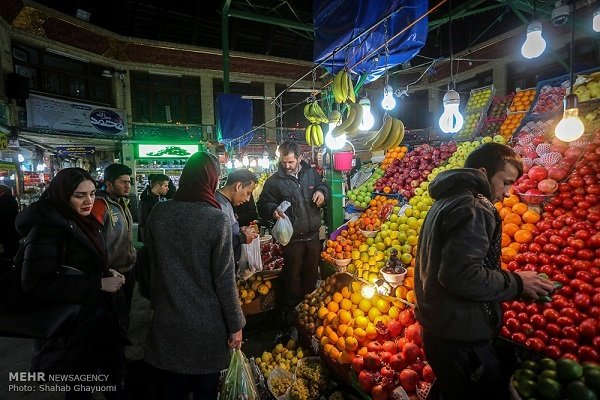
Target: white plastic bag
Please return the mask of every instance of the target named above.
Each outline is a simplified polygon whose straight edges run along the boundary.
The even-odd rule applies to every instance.
[[[237,275],[241,280],[246,280],[256,273],[262,271],[263,267],[261,253],[260,238],[256,237],[250,244],[242,244],[240,261],[238,263],[239,269]]]
[[[280,243],[284,246],[288,244],[293,234],[293,227],[288,217],[285,213],[285,211],[291,205],[288,201],[284,201],[276,208],[284,215],[282,218],[278,219],[275,225],[271,231],[272,236]]]

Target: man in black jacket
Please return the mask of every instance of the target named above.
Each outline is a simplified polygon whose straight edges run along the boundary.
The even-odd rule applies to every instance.
[[[289,218],[293,226],[293,235],[289,243],[283,247],[284,266],[283,271],[283,287],[280,305],[287,314],[287,320],[290,321],[291,309],[300,302],[305,294],[312,292],[315,288],[318,277],[318,265],[320,257],[321,247],[319,239],[319,229],[321,225],[320,207],[328,201],[330,193],[329,189],[318,174],[302,159],[299,145],[294,142],[284,142],[279,146],[280,160],[278,171],[265,181],[263,190],[257,203],[260,216],[265,220],[278,219],[284,216],[276,209],[282,201],[287,200],[292,204],[285,213]]]
[[[169,176],[162,174],[152,174],[150,178],[149,186],[141,193],[138,208],[138,219],[139,223],[138,230],[138,241],[144,242],[144,238],[147,220],[153,207],[159,202],[167,200],[166,195],[169,189]]]
[[[429,187],[430,194],[436,201],[428,213],[421,230],[415,271],[416,315],[423,327],[424,350],[437,377],[436,384],[445,400],[508,399],[508,379],[502,376],[502,369],[492,341],[497,335],[502,321],[500,302],[519,297],[536,298],[550,293],[553,289],[551,282],[538,276],[534,271],[509,272],[500,268],[502,222],[493,203],[508,196],[510,188],[523,172],[521,160],[511,148],[497,143],[487,143],[473,151],[467,158],[463,169],[448,170],[439,174]]]

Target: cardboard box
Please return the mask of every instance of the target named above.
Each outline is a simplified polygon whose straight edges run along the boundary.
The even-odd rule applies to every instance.
[[[274,309],[276,306],[276,297],[275,290],[271,290],[265,295],[260,295],[251,302],[246,304],[241,305],[242,309],[245,316],[253,315]]]

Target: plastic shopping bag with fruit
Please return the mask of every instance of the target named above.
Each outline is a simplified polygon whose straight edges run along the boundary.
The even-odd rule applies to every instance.
[[[291,204],[287,201],[283,201],[276,209],[284,216],[278,219],[271,231],[272,236],[280,243],[284,246],[288,244],[293,234],[293,227],[288,217],[285,212]]]
[[[254,400],[259,400],[258,391],[254,379],[250,363],[240,349],[234,349],[227,372],[221,387],[219,400],[237,400],[239,399]]]
[[[241,256],[239,262],[239,266],[238,277],[245,280],[256,273],[262,271],[263,268],[260,240],[258,236],[249,244],[242,244],[241,249]]]

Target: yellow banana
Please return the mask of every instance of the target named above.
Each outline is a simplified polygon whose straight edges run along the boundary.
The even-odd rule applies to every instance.
[[[315,146],[319,146],[319,143],[317,131],[319,126],[318,124],[313,124],[311,131],[312,137],[312,145]]]
[[[343,102],[347,101],[349,88],[348,83],[349,78],[347,73],[344,69],[342,72],[341,82],[340,80],[341,85],[342,91],[341,90],[343,100],[341,101]]]
[[[350,106],[354,109],[355,113],[355,116],[354,120],[350,126],[348,127],[346,132],[348,136],[353,137],[358,133],[360,124],[362,123],[362,117],[363,111],[362,106],[356,103],[354,103]]]
[[[398,120],[400,124],[398,138],[397,138],[395,143],[392,144],[390,148],[392,149],[400,145],[401,142],[403,141],[405,132],[405,128],[403,122],[400,120]]]
[[[319,118],[320,122],[325,123],[327,123],[329,119],[328,118],[324,113],[321,107],[316,100],[313,104],[314,104],[314,110],[315,116]]]
[[[348,83],[348,89],[347,98],[350,102],[355,103],[356,101],[355,95],[354,88],[350,74],[346,74],[347,79]]]
[[[311,139],[312,124],[310,125],[308,125],[305,130],[305,139],[307,143],[307,144],[311,145],[311,143],[312,137]]]
[[[395,143],[398,138],[400,131],[400,127],[401,121],[395,118],[392,118],[392,128],[391,126],[390,132],[384,143],[381,145],[381,149],[386,150],[388,150]]]
[[[312,132],[313,137],[314,145],[318,147],[322,145],[323,143],[323,134],[321,126],[319,124],[315,124],[313,127]]]
[[[304,106],[303,111],[303,113],[306,119],[309,119],[310,115],[310,109],[311,105],[312,104],[308,103]]]
[[[343,98],[342,85],[341,80],[343,76],[343,71],[345,70],[341,69],[334,77],[332,88],[333,96],[334,94],[334,99],[336,103],[343,103],[345,99]]]
[[[379,131],[377,132],[375,141],[373,143],[370,148],[372,152],[373,151],[380,150],[381,145],[384,143],[390,131],[392,124],[392,118],[387,114],[384,118],[383,123]]]
[[[352,108],[351,107],[347,118],[341,123],[333,129],[332,134],[333,137],[337,137],[345,133],[346,133],[347,129],[353,122],[356,116],[356,110]]]

